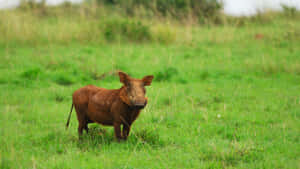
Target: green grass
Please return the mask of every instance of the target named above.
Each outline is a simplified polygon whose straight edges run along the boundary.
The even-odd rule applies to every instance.
[[[299,143],[300,133],[300,40],[299,36],[300,24],[296,19],[283,19],[264,24],[254,24],[240,27],[228,26],[208,27],[204,26],[184,27],[174,26],[179,37],[175,42],[168,45],[155,43],[99,43],[87,42],[81,43],[80,38],[67,44],[55,43],[28,44],[13,40],[0,45],[0,168],[174,168],[287,168],[299,168],[300,147]],[[103,74],[120,69],[135,77],[141,78],[145,75],[153,74],[156,78],[147,91],[149,104],[134,124],[128,141],[120,143],[114,141],[112,128],[94,124],[89,126],[91,133],[85,134],[82,143],[78,142],[76,116],[73,111],[69,130],[65,130],[65,125],[70,108],[72,91],[87,84],[92,84],[108,88],[117,88],[121,86],[117,77],[109,76],[101,80],[96,79]],[[262,39],[254,39],[257,33],[265,35]]]

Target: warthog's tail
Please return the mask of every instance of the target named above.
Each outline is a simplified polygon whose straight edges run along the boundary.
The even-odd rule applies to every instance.
[[[68,128],[71,116],[74,105],[73,104],[73,102],[71,108],[68,118],[66,125],[66,130]]]

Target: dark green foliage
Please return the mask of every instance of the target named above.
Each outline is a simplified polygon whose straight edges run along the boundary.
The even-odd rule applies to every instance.
[[[142,8],[146,11],[147,15],[145,16],[152,16],[153,14],[157,16],[170,16],[178,19],[182,19],[190,15],[196,16],[198,18],[203,18],[215,19],[215,17],[219,15],[219,11],[220,11],[222,7],[222,3],[221,3],[216,0],[150,0],[96,0],[98,6],[105,6],[112,7],[116,10],[124,12],[127,16],[140,16],[141,14],[139,10]],[[29,0],[30,1],[23,1],[18,9],[25,10],[35,10],[37,14],[43,16],[52,14],[47,8],[45,1],[38,2]],[[68,2],[61,5],[69,13],[74,5]],[[86,2],[93,2],[93,0],[90,0]],[[87,13],[90,11],[86,9]],[[72,12],[78,11],[77,9]],[[91,3],[94,5],[96,3]]]
[[[41,69],[37,68],[32,68],[34,69],[30,69],[26,71],[24,71],[21,75],[22,77],[30,80],[34,80],[38,78],[38,77],[41,73]]]
[[[66,86],[70,85],[74,83],[73,79],[69,76],[67,75],[58,75],[54,77],[53,78],[53,79],[56,83],[60,85],[64,85]]]
[[[66,98],[63,96],[59,94],[55,94],[55,101],[57,102],[61,102],[65,100]]]
[[[22,0],[20,5],[19,8],[24,10],[28,10],[37,9],[46,8],[46,1],[44,0],[38,2],[34,0]]]
[[[216,0],[150,0],[98,0],[99,3],[105,4],[116,5],[121,7],[122,8],[126,9],[127,14],[131,15],[133,14],[133,10],[138,7],[143,7],[147,10],[149,10],[158,15],[167,16],[165,15],[170,15],[176,18],[181,18],[186,16],[190,14],[194,15],[198,17],[202,17],[209,18],[213,16],[217,15],[218,11],[222,8],[222,4],[220,3]]]
[[[157,81],[161,81],[172,80],[170,79],[178,74],[178,70],[177,69],[172,67],[167,67],[169,68],[164,68],[163,70],[156,73],[155,74],[155,80]]]
[[[111,20],[107,20],[106,22],[102,23],[101,22],[101,27],[103,27],[105,39],[109,41],[116,40],[121,40],[122,37],[126,40],[136,42],[146,41],[151,39],[150,27],[146,25],[139,21],[135,21],[127,19],[113,19]]]
[[[30,0],[22,0],[20,5],[19,8],[20,10],[25,11],[34,11],[37,16],[47,16],[49,14],[48,7],[46,5],[46,1],[44,0],[40,1]]]
[[[208,71],[202,71],[201,73],[200,71],[199,78],[202,80],[206,80],[210,75]]]
[[[292,7],[287,5],[282,4],[281,7],[282,5],[283,11],[286,16],[293,17],[295,16],[297,11],[296,7]]]

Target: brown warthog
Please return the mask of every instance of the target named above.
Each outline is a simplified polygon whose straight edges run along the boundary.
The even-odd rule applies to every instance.
[[[151,76],[146,76],[142,79],[135,79],[131,77],[125,73],[119,72],[120,81],[124,85],[119,89],[112,89],[112,90],[101,88],[91,85],[86,86],[81,88],[77,90],[73,93],[73,102],[66,126],[68,127],[73,107],[74,105],[75,107],[79,124],[78,129],[79,138],[81,136],[84,128],[88,133],[88,123],[92,123],[96,122],[105,125],[109,125],[114,126],[114,130],[116,138],[119,142],[122,139],[126,140],[129,134],[131,125],[135,121],[139,114],[141,110],[145,107],[147,103],[147,99],[145,96],[146,91],[145,86],[150,86],[153,78],[152,74]],[[123,129],[121,134],[121,125],[123,125]]]

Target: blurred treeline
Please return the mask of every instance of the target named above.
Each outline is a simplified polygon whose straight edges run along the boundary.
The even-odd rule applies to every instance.
[[[23,0],[21,4],[17,9],[0,11],[0,44],[12,44],[19,43],[28,44],[47,43],[51,42],[62,43],[69,43],[74,41],[99,43],[128,41],[133,42],[148,42],[171,43],[181,38],[179,31],[188,27],[203,26],[243,26],[251,24],[264,24],[272,22],[277,18],[299,19],[299,12],[294,8],[284,6],[284,12],[280,13],[274,12],[259,13],[258,15],[250,17],[239,17],[239,18],[227,16],[222,13],[222,4],[216,0],[116,0],[87,0],[83,3],[79,4],[73,4],[66,2],[58,6],[47,6],[45,1],[37,2],[33,0]]]

